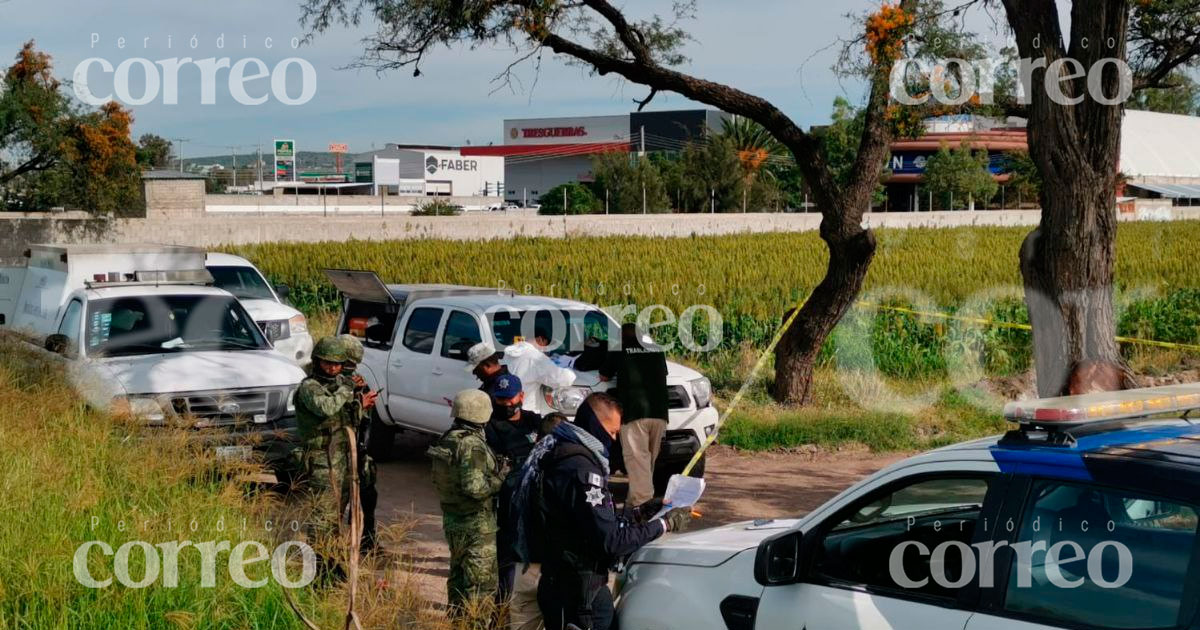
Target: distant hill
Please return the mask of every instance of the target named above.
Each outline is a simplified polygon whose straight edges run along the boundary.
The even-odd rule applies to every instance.
[[[335,154],[327,152],[311,151],[297,151],[297,171],[333,171],[336,163]],[[223,168],[232,168],[234,163],[234,155],[230,154],[194,157],[185,156],[185,165],[207,166],[219,163]],[[257,153],[240,153],[235,156],[238,169],[246,168],[254,163],[257,158]],[[353,161],[353,154],[345,154],[343,158],[343,168],[346,169]],[[263,155],[264,165],[269,167],[273,158],[272,154],[264,151]]]

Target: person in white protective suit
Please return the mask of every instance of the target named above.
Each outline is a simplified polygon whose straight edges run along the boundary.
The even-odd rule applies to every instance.
[[[535,343],[520,340],[508,346],[504,352],[504,362],[510,373],[514,374],[521,380],[525,394],[523,408],[536,412],[536,400],[542,398],[542,385],[554,388],[567,387],[574,383],[576,376],[574,371],[557,365],[542,349],[550,342],[544,335],[538,333],[535,337]]]

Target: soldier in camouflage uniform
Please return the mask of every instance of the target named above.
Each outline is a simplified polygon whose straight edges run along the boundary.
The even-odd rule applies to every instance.
[[[359,467],[360,493],[360,502],[363,514],[363,532],[361,544],[361,550],[365,553],[377,550],[377,545],[375,512],[378,498],[376,486],[377,473],[374,461],[368,454],[366,442],[367,434],[371,421],[371,413],[360,406],[354,408],[357,414],[355,425],[357,440],[357,455]],[[360,396],[370,391],[361,376],[357,375],[357,366],[363,361],[363,347],[360,341],[352,335],[342,334],[338,339],[343,343],[346,355],[342,373],[354,382],[356,393]]]
[[[344,342],[334,337],[324,337],[313,348],[311,374],[300,383],[295,396],[296,415],[299,433],[303,444],[301,459],[302,468],[316,497],[316,509],[313,519],[317,531],[321,533],[335,531],[349,496],[348,453],[345,433],[340,429],[345,426],[353,426],[360,413],[374,405],[375,393],[356,394],[354,380],[342,373],[344,363],[347,359]],[[335,505],[328,495],[333,486],[331,476],[335,476],[339,483],[341,505]]]
[[[492,414],[491,397],[478,390],[465,390],[457,394],[452,404],[453,426],[427,450],[432,460],[432,477],[443,509],[443,528],[451,553],[450,570],[447,586],[451,615],[460,614],[469,600],[494,597],[498,584],[498,571],[496,541],[497,524],[495,497],[503,481],[498,460],[486,443],[483,429]]]

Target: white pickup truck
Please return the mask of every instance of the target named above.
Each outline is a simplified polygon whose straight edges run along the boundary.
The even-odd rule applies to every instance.
[[[204,250],[156,245],[34,245],[27,266],[0,269],[0,287],[10,287],[0,294],[1,326],[43,341],[45,348],[65,357],[74,385],[88,403],[101,408],[120,407],[151,424],[185,421],[198,429],[220,428],[209,440],[229,445],[230,452],[245,453],[245,437],[253,437],[272,459],[286,455],[294,438],[293,392],[305,374],[296,364],[273,350],[257,324],[234,295],[214,286],[204,266]]]
[[[386,456],[398,428],[438,435],[450,428],[449,401],[462,389],[479,387],[479,382],[465,369],[467,349],[485,339],[502,351],[519,336],[530,338],[535,327],[554,331],[549,353],[579,355],[587,338],[616,339],[620,325],[599,307],[572,300],[522,295],[496,289],[432,284],[386,285],[370,271],[326,270],[327,275],[345,299],[337,332],[362,334],[365,351],[360,372],[373,389],[382,390],[369,438],[373,453]],[[668,361],[669,426],[655,471],[662,487],[670,474],[680,472],[707,437],[717,430],[718,414],[712,404],[709,380],[693,369]],[[571,418],[586,395],[611,388],[595,371],[577,372],[573,386],[556,389],[545,388],[532,396],[538,413],[561,412]],[[703,460],[692,474],[703,474]]]

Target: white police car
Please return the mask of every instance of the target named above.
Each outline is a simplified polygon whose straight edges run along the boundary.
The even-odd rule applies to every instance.
[[[1196,535],[1200,500],[1200,428],[1187,420],[1188,411],[1200,408],[1200,385],[1192,384],[1009,403],[1004,415],[1018,427],[1004,436],[965,443],[922,454],[892,466],[851,487],[801,520],[746,522],[662,539],[637,552],[619,579],[618,621],[622,630],[706,628],[828,630],[861,629],[981,630],[1050,628],[1155,629],[1200,627],[1200,536]]]

